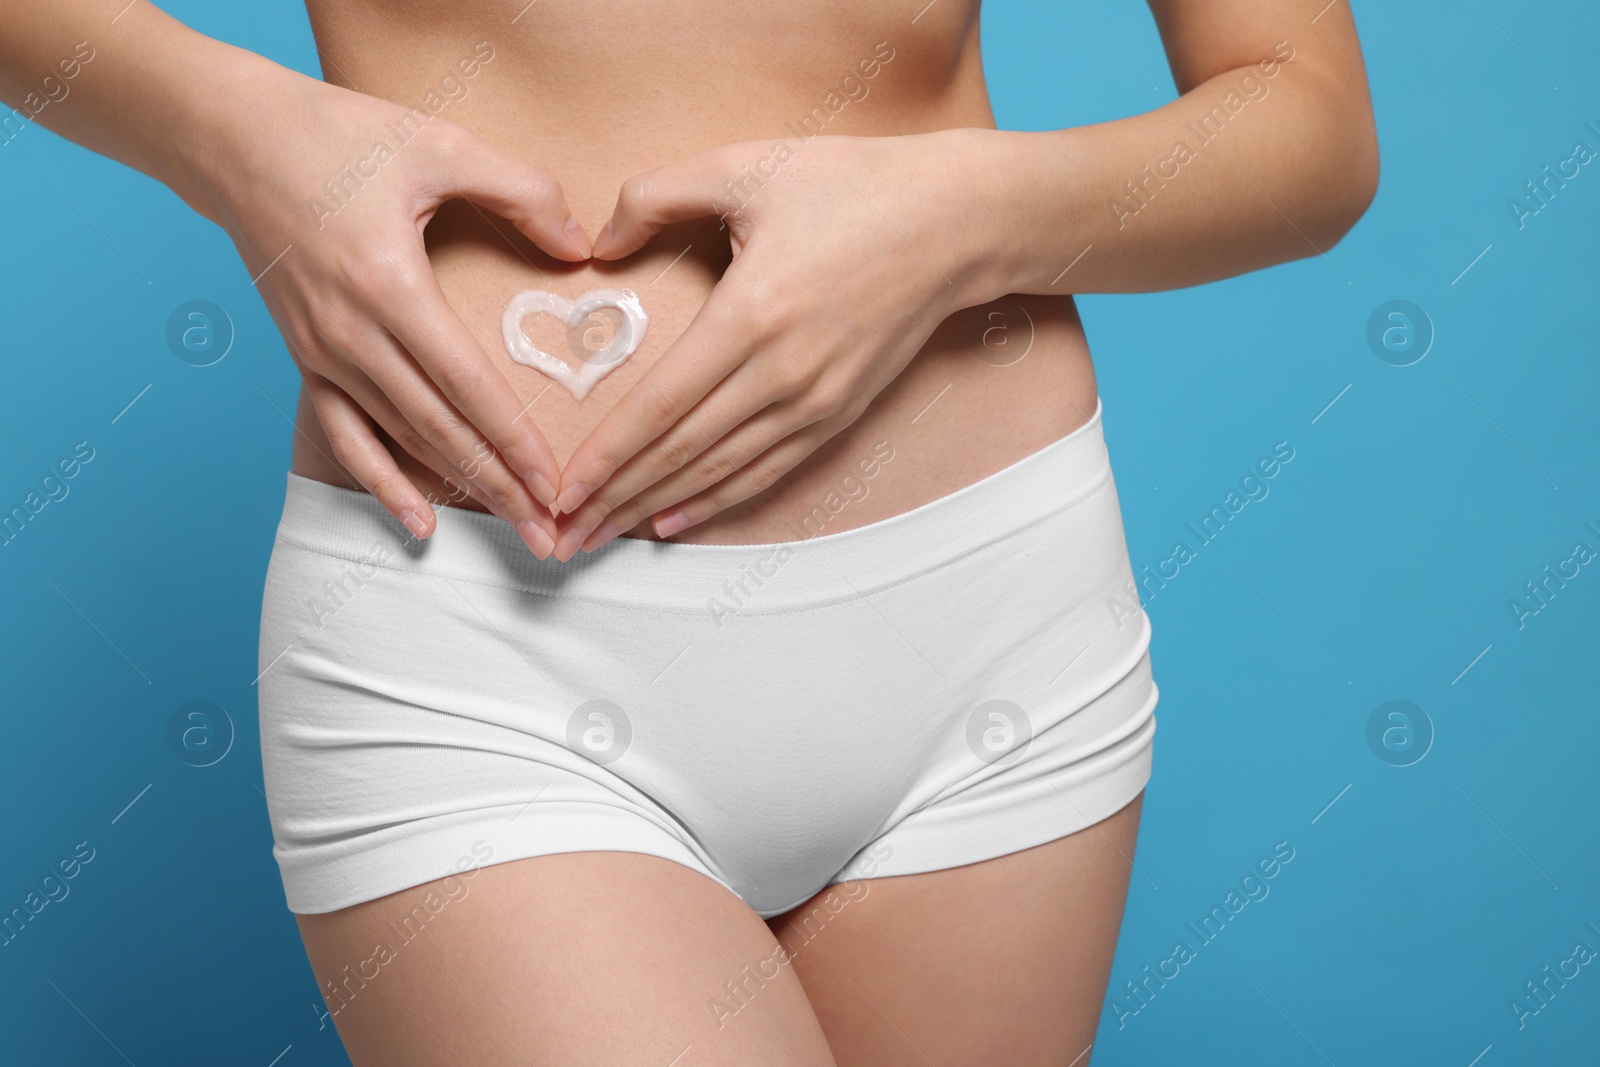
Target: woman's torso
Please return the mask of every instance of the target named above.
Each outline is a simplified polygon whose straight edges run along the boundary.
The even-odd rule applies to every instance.
[[[630,176],[726,143],[783,139],[798,145],[808,132],[866,136],[994,126],[979,56],[977,3],[942,0],[923,9],[832,0],[669,1],[660,5],[564,0],[465,0],[447,5],[419,0],[308,0],[327,80],[408,105],[422,105],[431,90],[438,114],[557,177],[577,218],[593,236],[610,213],[620,184]],[[1045,446],[1089,419],[1096,389],[1087,349],[1071,297],[1012,296],[953,315],[856,422],[765,492],[672,539],[708,543],[760,543],[835,533],[897,514],[962,488]],[[729,261],[727,235],[716,218],[666,229],[641,252],[617,264],[560,265],[460,200],[443,206],[426,231],[430,258],[449,301],[511,383],[562,464],[615,401],[687,327]],[[579,402],[539,373],[512,361],[500,340],[500,317],[511,295],[528,288],[548,288],[568,297],[602,286],[638,292],[651,322],[641,349]],[[357,488],[339,467],[306,398],[302,394],[292,469],[309,478]],[[390,445],[423,492],[469,508],[440,478]],[[818,309],[838,298],[828,279],[818,279]]]

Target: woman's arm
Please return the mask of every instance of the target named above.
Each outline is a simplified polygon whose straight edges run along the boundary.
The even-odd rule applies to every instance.
[[[1042,133],[978,133],[991,175],[972,183],[977,225],[967,228],[965,265],[976,294],[1134,292],[1190,286],[1325,252],[1355,224],[1372,200],[1378,181],[1378,150],[1363,61],[1348,5],[1337,0],[1312,23],[1318,5],[1259,0],[1150,0],[1181,97],[1154,111],[1109,123]]]
[[[1007,295],[1155,290],[1196,284],[1326,251],[1361,215],[1376,190],[1377,148],[1359,46],[1348,7],[1265,0],[1151,0],[1181,97],[1150,113],[1089,127],[1037,133],[968,129],[894,138],[818,138],[790,148],[752,142],[707,153],[629,180],[593,249],[597,258],[631,255],[666,223],[722,214],[732,234],[734,261],[690,327],[604,418],[567,463],[555,509],[564,515],[556,556],[594,548],[652,515],[658,536],[670,536],[762,491],[859,416],[951,313]],[[753,193],[729,210],[726,190],[742,185]]]
[[[590,246],[553,178],[432,114],[323,83],[192,31],[143,0],[0,0],[0,97],[12,105],[11,126],[34,121],[154,177],[230,234],[295,359],[338,461],[419,538],[432,533],[433,508],[403,474],[374,431],[374,423],[442,477],[514,525],[536,555],[548,553],[555,522],[547,509],[561,475],[554,456],[498,370],[446,302],[424,251],[421,231],[443,200],[464,196],[510,220],[539,247],[561,260],[585,260]],[[336,213],[318,209],[355,160],[375,171],[347,193]],[[407,130],[407,139],[372,164],[375,142],[394,138],[393,129]]]
[[[13,122],[35,121],[98,153],[132,166],[170,187],[191,206],[204,212],[206,199],[195,176],[206,158],[200,148],[208,139],[207,132],[227,120],[218,110],[235,98],[252,71],[266,64],[260,57],[191,31],[143,0],[122,9],[127,0],[69,0],[48,4],[0,0],[0,99],[11,105]]]

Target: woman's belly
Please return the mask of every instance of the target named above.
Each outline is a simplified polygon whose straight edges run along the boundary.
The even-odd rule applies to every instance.
[[[634,65],[598,81],[576,66],[550,72],[551,56],[568,54],[578,15],[546,23],[536,43],[502,42],[439,115],[550,172],[561,182],[576,216],[593,236],[610,214],[620,182],[634,174],[724,143],[794,137],[795,120],[824,114],[827,134],[888,135],[962,126],[993,126],[967,9],[953,4],[944,23],[931,22],[923,39],[890,44],[871,81],[855,75],[855,98],[837,113],[814,110],[836,82],[890,37],[871,17],[830,12],[838,37],[785,41],[784,62],[794,69],[756,103],[737,92],[739,74],[684,60],[681,49],[706,43],[672,20],[648,28],[656,39]],[[803,539],[880,520],[956,491],[1034,452],[1086,422],[1095,409],[1095,378],[1071,297],[1012,296],[952,315],[862,416],[768,489],[671,539],[699,543],[755,543]],[[503,222],[460,200],[444,205],[426,230],[429,256],[449,302],[504,376],[562,464],[623,393],[663,355],[695,316],[729,261],[728,237],[716,218],[667,228],[641,252],[616,263],[565,264],[548,258]],[[509,298],[526,289],[546,289],[569,298],[595,288],[632,289],[651,320],[642,345],[580,401],[538,371],[511,360],[501,337],[501,318]],[[363,7],[312,3],[311,10],[330,78],[401,103],[415,104],[435,81],[414,72],[442,69],[472,51],[481,26],[448,35],[406,31],[409,17]],[[291,469],[306,477],[359,489],[339,465],[303,392]],[[535,345],[574,361],[606,339],[605,324],[573,336],[543,315],[524,322]],[[390,441],[385,443],[422,492],[463,507],[480,508]],[[814,292],[819,315],[840,300],[869,299],[869,294],[842,294],[821,277]],[[761,27],[747,39],[728,33],[721,44],[749,62]],[[762,4],[743,18],[760,20]],[[644,523],[632,535],[654,536]],[[603,22],[606,11],[581,16]]]

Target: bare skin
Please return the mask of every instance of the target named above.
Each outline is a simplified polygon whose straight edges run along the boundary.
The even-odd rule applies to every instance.
[[[486,10],[440,41],[427,11],[384,5],[382,51],[372,46],[379,19],[366,5],[314,0],[309,6],[329,78],[393,100],[416,101],[480,37],[496,49],[466,96],[442,112],[496,146],[558,174],[574,213],[590,234],[602,230],[624,182],[638,174],[734,142],[760,140],[747,162],[753,169],[786,122],[802,120],[852,70],[868,94],[827,121],[826,135],[866,136],[993,125],[976,46],[975,6],[931,11],[910,35],[902,18],[841,18],[829,5],[784,17],[799,26],[825,19],[840,30],[785,53],[783,77],[763,76],[754,92],[718,54],[764,56],[772,18],[733,17],[710,6],[642,19],[631,4],[529,11],[514,29]],[[846,425],[778,486],[676,536],[678,540],[730,543],[794,539],[793,528],[879,440],[904,443],[906,463],[882,479],[848,524],[872,522],[957,490],[1070,432],[1095,410],[1093,370],[1070,295],[1007,298],[957,312],[853,425]],[[619,261],[561,264],[464,202],[443,208],[428,229],[429,255],[447,297],[515,391],[564,468],[581,443],[679,339],[702,310],[730,260],[729,238],[716,217],[680,222]],[[510,359],[500,339],[500,316],[510,295],[527,288],[549,288],[570,296],[602,286],[639,292],[652,321],[642,349],[581,401]],[[311,478],[354,486],[339,470],[310,402],[302,402],[293,469]],[[752,198],[749,214],[804,181],[820,146],[812,144]],[[866,247],[892,244],[894,270],[909,256],[926,279],[945,287],[938,274],[877,217]],[[549,319],[526,324],[547,350],[567,353],[560,332]],[[597,40],[609,40],[613,57],[637,50],[636,62],[611,61],[599,77],[591,54]],[[402,463],[408,475],[446,500],[448,489],[415,463]],[[645,513],[632,522],[634,536],[655,537]],[[1016,352],[1033,345],[1019,363],[1002,351],[1001,334]],[[878,67],[874,78],[860,77],[863,60]]]
[[[732,5],[686,0],[647,10],[610,0],[584,4],[313,0],[309,6],[329,85],[190,32],[149,5],[113,0],[0,1],[0,96],[72,139],[156,176],[233,237],[304,376],[292,468],[306,477],[369,490],[419,538],[432,533],[434,504],[489,510],[514,525],[535,555],[568,559],[619,534],[724,544],[786,540],[875,441],[890,440],[898,457],[829,532],[881,519],[955,491],[1069,433],[1094,412],[1094,373],[1070,293],[1145,291],[1200,283],[1327,250],[1356,221],[1376,188],[1377,157],[1361,56],[1347,7],[1262,0],[1151,0],[1181,97],[1161,109],[1096,126],[1025,134],[995,130],[979,61],[977,4],[947,0],[916,13],[835,0]],[[494,865],[335,1016],[357,1064],[675,1062],[687,1064],[1086,1064],[1122,912],[1139,803],[1092,828],[1036,849],[954,870],[873,881],[720,1029],[707,1000],[797,929],[810,905],[769,925],[715,883],[660,859],[608,852]],[[573,295],[598,286],[635,288],[653,320],[643,348],[580,403],[507,357],[497,330],[506,299],[530,286]],[[428,886],[299,922],[320,981],[336,983]],[[372,146],[447,76],[466,86],[378,165]],[[29,95],[84,40],[96,55],[71,76],[71,97],[35,110]],[[786,131],[822,105],[830,117],[815,139]],[[331,201],[322,191],[350,166],[371,174]],[[804,147],[774,172],[761,159],[784,138]],[[467,76],[459,64],[485,41],[494,52]],[[771,175],[727,201],[749,169]]]
[[[978,45],[976,4],[941,4],[916,21],[836,2],[730,11],[706,3],[643,19],[632,6],[528,11],[534,25],[511,34],[487,9],[441,41],[431,8],[312,0],[310,7],[329,78],[393,100],[417,101],[470,38],[493,42],[497,56],[448,115],[493,145],[559,173],[575,215],[596,238],[591,261],[561,265],[467,204],[448,205],[429,229],[430,256],[445,293],[549,441],[562,467],[556,554],[564,559],[620,533],[652,538],[675,510],[692,523],[669,534],[682,541],[748,543],[784,540],[876,440],[905,441],[908,458],[839,529],[880,519],[957,490],[1070,432],[1094,411],[1093,367],[1070,293],[1187,285],[1328,248],[1366,205],[1376,164],[1367,130],[1365,82],[1347,11],[1335,11],[1314,24],[1271,3],[1155,4],[1188,106],[1054,136],[994,132]],[[604,285],[642,292],[653,320],[643,348],[581,403],[511,361],[499,339],[499,314],[512,292],[536,286],[574,294]],[[1122,186],[1187,138],[1219,165],[1176,170],[1132,221],[1110,209]],[[1244,84],[1270,92],[1215,144],[1201,145],[1186,127]],[[352,485],[323,443],[309,396],[302,405],[294,468],[308,476]],[[774,255],[736,275],[713,205],[740,207],[727,221],[737,242],[779,232]],[[814,142],[791,132],[852,74],[864,96],[831,116]],[[726,182],[760,171],[776,137],[796,151],[773,178],[728,193]],[[982,345],[989,327],[1033,340],[1026,359],[1010,364]],[[746,395],[720,402],[715,382],[748,359]],[[449,489],[403,459],[410,480],[436,494]],[[787,269],[798,243],[812,246],[816,269]],[[804,47],[785,45],[778,74],[769,39],[788,30]],[[855,137],[890,147],[863,160]],[[1336,129],[1333,139],[1309,137],[1308,122]],[[889,137],[965,129],[964,137]],[[610,62],[595,65],[591,50],[603,39]],[[845,354],[860,351],[871,365],[851,368]],[[777,323],[782,343],[750,323]],[[1300,178],[1310,162],[1322,185]],[[837,222],[831,245],[819,221]]]
[[[446,1063],[600,1065],[627,1063],[741,1067],[909,1067],[1014,1064],[1020,1067],[1087,1065],[1120,925],[1141,806],[1138,800],[1095,826],[1037,848],[946,871],[867,880],[829,888],[795,910],[764,923],[730,892],[700,874],[656,857],[606,851],[536,858],[484,867],[454,887],[434,882],[331,914],[298,916],[313,966],[353,1063],[404,1067]],[[455,897],[408,942],[397,936],[396,926],[430,895]],[[388,962],[367,964],[380,942],[394,950]]]
[[[622,532],[721,542],[774,540],[863,443],[887,438],[936,403],[940,426],[848,522],[866,522],[955,490],[1069,431],[1092,411],[1092,372],[1068,293],[1140,291],[1201,283],[1327,249],[1360,217],[1376,186],[1377,153],[1362,61],[1348,10],[1253,0],[1152,2],[1181,97],[1149,113],[1088,127],[1025,134],[994,131],[981,72],[975,4],[939,3],[914,20],[837,0],[729,8],[694,0],[646,17],[624,3],[531,7],[511,17],[485,0],[437,4],[311,3],[329,85],[191,32],[147,4],[75,0],[44,6],[1,0],[0,95],[36,121],[157,177],[232,236],[306,380],[293,466],[308,476],[367,488],[420,538],[433,531],[432,501],[490,510],[515,526],[534,553],[564,558]],[[546,391],[536,372],[510,366],[492,326],[506,297],[529,282],[573,289],[603,278],[647,289],[655,324],[644,348],[581,406]],[[1005,374],[927,353],[982,333],[994,310],[1042,323],[1048,337]],[[805,147],[727,217],[739,257],[706,229],[717,200],[785,136]],[[402,141],[389,132],[448,78],[457,83]],[[96,57],[72,67],[70,104],[47,102],[82,45]],[[352,167],[360,174],[331,209],[311,206]],[[525,241],[511,249],[490,231],[489,214],[505,217]],[[785,131],[817,114],[825,133],[809,140]],[[986,306],[1032,296],[1024,315]],[[374,165],[374,143],[387,137],[398,145]]]

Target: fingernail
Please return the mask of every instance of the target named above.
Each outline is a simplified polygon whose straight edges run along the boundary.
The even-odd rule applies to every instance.
[[[556,498],[551,508],[554,515],[571,514],[587,500],[592,491],[592,487],[584,483],[575,483],[564,490]]]
[[[546,477],[536,470],[524,474],[523,479],[530,489],[538,502],[545,507],[550,507],[556,496],[556,490]]]
[[[402,521],[412,536],[418,539],[426,538],[428,529],[426,518],[420,510],[410,509],[403,514]]]
[[[524,520],[517,524],[518,531],[525,544],[542,561],[549,556],[554,546],[553,542],[549,534],[536,522],[532,520]]]
[[[579,221],[570,215],[564,227],[564,232],[576,250],[586,251],[589,247],[587,238]]]
[[[565,531],[557,541],[554,550],[554,556],[563,562],[568,562],[580,548],[587,536],[588,531],[582,527],[574,526]]]
[[[667,538],[685,529],[692,524],[690,518],[681,510],[677,510],[654,522],[654,528],[658,537]]]
[[[624,531],[608,520],[595,529],[583,542],[582,551],[591,552],[595,551],[622,533]]]
[[[594,246],[597,250],[608,241],[611,237],[613,230],[612,223],[608,220],[604,225],[595,240]]]

